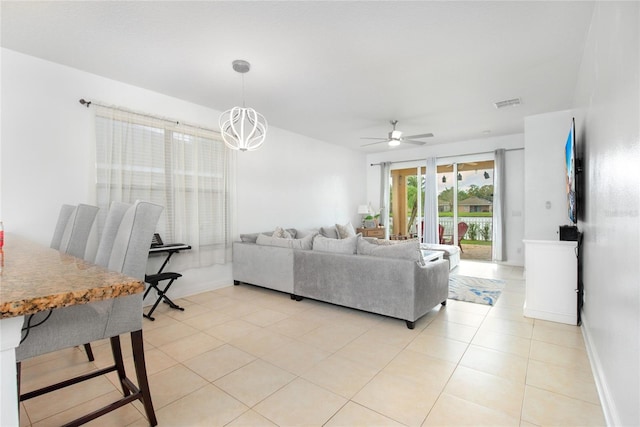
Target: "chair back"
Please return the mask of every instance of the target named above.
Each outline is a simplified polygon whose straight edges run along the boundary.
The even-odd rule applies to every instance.
[[[164,207],[147,202],[136,201],[134,205],[130,206],[125,213],[115,238],[108,265],[109,270],[117,271],[134,278],[144,281],[149,251],[153,234],[160,216]],[[105,337],[113,336],[132,331],[142,329],[142,311],[143,293],[113,299],[111,311],[105,329]]]
[[[123,217],[114,241],[107,268],[144,281],[148,255],[153,235],[163,207],[159,205],[147,202],[138,201],[128,208]]]
[[[76,207],[72,205],[63,204],[60,211],[54,232],[50,246],[50,247],[59,251],[60,247],[65,229],[70,217],[74,211]]]
[[[458,222],[458,239],[459,241],[462,240],[468,229],[468,224],[464,222],[460,222],[459,224]]]
[[[88,240],[97,214],[99,210],[96,206],[83,204],[79,204],[70,215],[64,231],[59,249],[62,252],[80,258],[84,258]]]
[[[439,240],[439,244],[444,244],[444,226],[440,224],[438,224]]]
[[[116,237],[123,218],[128,209],[133,205],[116,201],[112,202],[106,217],[105,223],[96,254],[94,263],[103,267],[107,268]]]

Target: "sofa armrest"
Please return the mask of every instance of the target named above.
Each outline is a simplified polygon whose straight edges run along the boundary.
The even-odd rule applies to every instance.
[[[293,290],[293,249],[280,247],[260,245],[253,243],[233,242],[233,259],[232,268],[234,281],[242,282],[264,287],[292,294]]]
[[[448,296],[449,286],[449,260],[438,260],[431,262],[427,262],[425,266],[415,265],[415,278],[416,290],[414,311],[417,319],[438,304],[446,302]]]

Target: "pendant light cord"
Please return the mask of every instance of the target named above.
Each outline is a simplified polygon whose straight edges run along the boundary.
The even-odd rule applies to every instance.
[[[245,73],[241,74],[242,82],[242,102],[243,108],[246,108],[245,101],[245,87],[244,74]]]

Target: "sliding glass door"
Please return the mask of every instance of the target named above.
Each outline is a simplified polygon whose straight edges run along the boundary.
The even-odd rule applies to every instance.
[[[461,258],[487,261],[491,260],[493,201],[493,191],[494,161],[455,163],[438,166],[438,209],[439,239],[441,243],[458,245],[461,249]]]
[[[391,237],[397,239],[404,239],[417,237],[418,233],[422,234],[419,229],[422,225],[422,216],[424,211],[425,189],[424,167],[420,168],[397,169],[391,171],[391,207],[392,227],[390,230]]]

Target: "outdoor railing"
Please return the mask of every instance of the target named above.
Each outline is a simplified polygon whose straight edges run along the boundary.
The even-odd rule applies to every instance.
[[[492,217],[467,217],[460,215],[458,217],[458,222],[466,222],[469,226],[464,238],[465,240],[492,241]],[[453,236],[453,228],[454,226],[453,217],[439,217],[439,224],[444,227],[444,235],[449,236]]]

